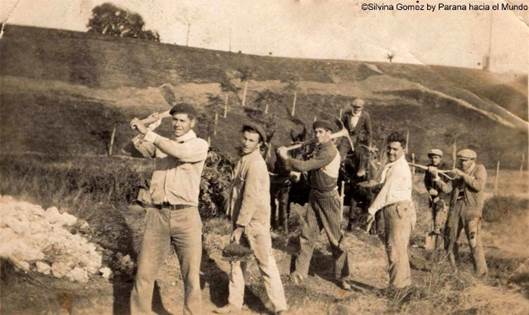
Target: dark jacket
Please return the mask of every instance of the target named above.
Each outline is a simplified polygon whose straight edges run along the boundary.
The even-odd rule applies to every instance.
[[[441,184],[444,192],[451,192],[450,203],[450,211],[454,211],[455,207],[457,203],[463,203],[461,213],[460,215],[466,220],[478,218],[482,216],[484,201],[484,191],[487,178],[487,172],[484,165],[476,163],[474,167],[469,174],[466,174],[462,177],[448,183],[444,184],[439,181],[436,182]]]
[[[292,170],[302,172],[309,171],[309,177],[310,187],[321,192],[333,191],[337,186],[338,173],[340,162],[339,154],[335,145],[330,140],[329,142],[317,145],[312,157],[308,160],[290,159],[286,160],[286,167]]]
[[[347,129],[352,140],[356,150],[358,145],[361,144],[368,146],[370,146],[372,142],[372,128],[371,119],[369,113],[364,109],[361,113],[358,122],[354,128],[351,123],[352,111],[353,110],[349,110],[344,113],[342,120],[343,125]],[[339,151],[342,158],[344,160],[347,154],[351,149],[349,143],[344,137],[339,143]]]
[[[447,178],[440,175],[439,176],[441,182],[437,182],[432,179],[434,179],[431,173],[427,171],[425,172],[424,183],[425,187],[429,194],[430,189],[435,189],[439,195],[435,196],[431,196],[431,199],[434,200],[438,197],[444,199],[444,200],[448,200],[448,194],[443,191],[443,188],[445,188],[448,181],[448,179]],[[440,170],[444,170],[448,167],[443,163],[442,163],[436,167]],[[428,164],[428,166],[433,166],[432,164]],[[443,183],[446,185],[442,186],[442,184]]]

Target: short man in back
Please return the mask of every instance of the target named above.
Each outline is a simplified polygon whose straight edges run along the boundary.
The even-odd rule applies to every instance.
[[[286,311],[287,305],[279,272],[272,251],[272,246],[270,230],[270,182],[266,163],[259,151],[266,138],[266,133],[260,125],[253,123],[248,123],[242,126],[241,139],[240,158],[235,167],[233,176],[232,189],[228,206],[228,213],[232,220],[233,231],[231,235],[231,241],[238,243],[243,240],[248,243],[254,254],[260,271],[264,280],[265,289],[276,314]],[[243,271],[244,263],[237,261],[231,263],[228,304],[214,311],[218,314],[233,313],[240,311],[243,305],[245,285]],[[241,239],[244,233],[245,239]]]
[[[439,149],[433,149],[428,152],[428,157],[430,161],[428,165],[428,169],[425,174],[424,183],[426,189],[428,193],[429,201],[432,217],[432,230],[429,235],[432,236],[433,240],[434,249],[437,250],[441,248],[442,242],[444,235],[444,227],[446,222],[448,207],[446,200],[447,199],[446,186],[441,184],[448,182],[447,181],[446,177],[440,177],[438,171],[446,168],[445,164],[442,162],[443,152]]]
[[[414,206],[412,200],[412,175],[407,161],[405,157],[406,138],[401,134],[397,132],[393,132],[386,138],[388,163],[384,167],[381,174],[380,183],[381,188],[368,210],[369,214],[368,221],[368,230],[374,220],[376,212],[382,210],[384,220],[385,234],[385,244],[389,265],[389,288],[399,290],[411,286],[411,273],[408,252],[408,245],[410,240],[410,236],[416,221],[416,215]]]
[[[445,191],[451,191],[450,206],[445,232],[445,247],[447,250],[450,263],[455,269],[458,256],[458,246],[457,241],[459,237],[461,230],[464,229],[470,246],[475,271],[478,276],[482,276],[486,275],[488,271],[481,239],[481,221],[484,202],[484,190],[487,178],[487,172],[483,164],[476,163],[477,155],[475,151],[468,149],[463,149],[457,153],[457,168],[452,171],[455,176],[455,181],[443,185],[448,186]]]
[[[315,244],[323,228],[328,238],[335,263],[334,267],[335,279],[338,285],[347,290],[351,290],[351,285],[346,281],[351,273],[350,265],[351,261],[350,254],[342,247],[343,233],[341,229],[342,213],[337,186],[337,182],[340,165],[340,156],[337,149],[332,140],[332,133],[335,128],[331,122],[324,120],[316,120],[313,124],[316,146],[313,156],[308,160],[300,160],[289,157],[286,147],[278,148],[278,154],[285,162],[286,168],[300,172],[309,172],[310,189],[308,207],[302,223],[302,230],[300,238],[300,252],[296,259],[295,270],[291,276],[295,283],[301,283],[307,276]]]
[[[197,114],[191,104],[181,103],[174,106],[170,111],[174,133],[173,137],[165,138],[148,129],[143,122],[136,118],[131,121],[131,126],[144,135],[142,152],[151,157],[157,157],[149,191],[152,204],[146,208],[147,214],[142,246],[138,261],[138,268],[131,296],[131,314],[153,314],[151,309],[154,285],[158,271],[163,263],[170,244],[174,247],[179,260],[185,291],[183,314],[201,314],[200,266],[202,251],[202,224],[198,209],[198,204],[201,175],[208,152],[208,144],[205,140],[198,138],[192,129],[195,125]]]

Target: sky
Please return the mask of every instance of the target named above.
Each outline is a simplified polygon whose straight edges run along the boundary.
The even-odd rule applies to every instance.
[[[361,9],[363,3],[390,4],[415,4],[416,0],[391,1],[387,0],[224,0],[112,0],[114,4],[142,15],[146,23],[146,28],[154,30],[160,34],[162,42],[182,45],[186,44],[187,25],[190,25],[189,46],[238,51],[254,54],[308,58],[337,59],[348,59],[372,61],[385,61],[388,53],[394,54],[394,62],[444,65],[478,68],[489,48],[489,38],[491,38],[491,70],[497,72],[514,72],[529,73],[529,11],[443,11],[429,12],[407,11],[366,11]],[[0,19],[8,23],[84,31],[93,7],[107,1],[93,0],[0,0]],[[421,0],[419,4],[482,3],[501,2],[501,0]],[[529,0],[510,0],[511,3],[529,4]]]

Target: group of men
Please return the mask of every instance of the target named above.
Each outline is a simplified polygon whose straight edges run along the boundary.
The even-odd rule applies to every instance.
[[[157,157],[149,191],[151,203],[146,209],[146,224],[134,286],[131,295],[131,314],[150,314],[154,284],[159,266],[163,263],[169,243],[174,246],[179,260],[185,289],[184,314],[201,314],[200,265],[202,250],[202,224],[198,210],[198,203],[201,173],[208,153],[208,142],[197,137],[193,130],[198,114],[191,104],[179,103],[170,110],[174,135],[168,139],[157,134],[148,126],[160,119],[156,114],[145,120],[133,119],[129,124],[141,134],[141,141],[136,141],[136,147],[146,156]],[[280,147],[276,152],[288,170],[309,173],[309,200],[306,211],[301,219],[300,251],[295,260],[295,270],[289,278],[298,285],[306,279],[317,239],[323,229],[331,246],[336,283],[345,290],[352,289],[349,280],[354,257],[344,246],[344,233],[342,229],[342,212],[337,183],[342,158],[333,140],[336,127],[331,121],[317,119],[313,124],[315,150],[308,160],[290,158],[287,147]],[[230,242],[245,243],[252,250],[264,281],[265,288],[275,313],[284,313],[288,308],[281,279],[272,251],[272,241],[270,231],[270,176],[260,149],[266,144],[266,132],[260,124],[244,123],[241,127],[240,155],[234,169],[227,212],[233,225]],[[376,213],[381,211],[385,220],[385,242],[389,264],[390,287],[401,289],[411,285],[411,278],[408,249],[411,232],[415,223],[415,210],[412,198],[412,174],[405,158],[406,138],[395,132],[387,136],[387,155],[389,162],[385,165],[377,185],[378,193],[369,208],[368,225],[372,222]],[[478,274],[486,274],[486,266],[480,240],[480,221],[486,172],[483,166],[475,163],[476,153],[467,149],[459,152],[459,168],[451,171],[455,179],[450,182],[440,180],[438,164],[434,164],[433,155],[439,150],[431,152],[432,162],[428,170],[428,186],[434,211],[442,212],[434,196],[451,193],[450,213],[445,230],[450,259],[453,263],[457,254],[457,238],[463,227],[467,233]],[[228,304],[215,311],[219,313],[234,313],[242,309],[244,294],[244,262],[232,261],[230,271]],[[370,122],[353,109],[348,117],[350,130],[361,129],[371,131]],[[370,139],[366,142],[365,137],[352,134],[367,146],[371,146]],[[352,107],[362,108],[365,102],[357,98]]]

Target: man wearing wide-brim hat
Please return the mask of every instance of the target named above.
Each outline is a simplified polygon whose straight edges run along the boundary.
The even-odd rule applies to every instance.
[[[481,221],[484,202],[484,191],[487,178],[487,173],[484,165],[476,162],[477,155],[476,152],[470,149],[463,149],[457,153],[457,168],[452,171],[456,179],[450,183],[440,185],[446,185],[446,191],[451,191],[450,206],[447,223],[445,229],[445,245],[451,265],[456,268],[456,261],[458,258],[458,246],[457,241],[463,228],[470,246],[475,271],[478,276],[483,276],[487,274],[487,267],[481,239]]]
[[[425,187],[428,193],[429,203],[432,216],[432,229],[429,233],[428,239],[432,240],[434,249],[436,250],[441,248],[444,231],[444,227],[446,222],[448,206],[447,208],[447,201],[449,191],[446,190],[447,185],[441,185],[447,182],[446,177],[440,177],[438,171],[446,168],[446,167],[442,160],[443,156],[442,150],[434,148],[428,152],[428,157],[430,161],[428,165],[428,169],[425,173],[424,182]]]

